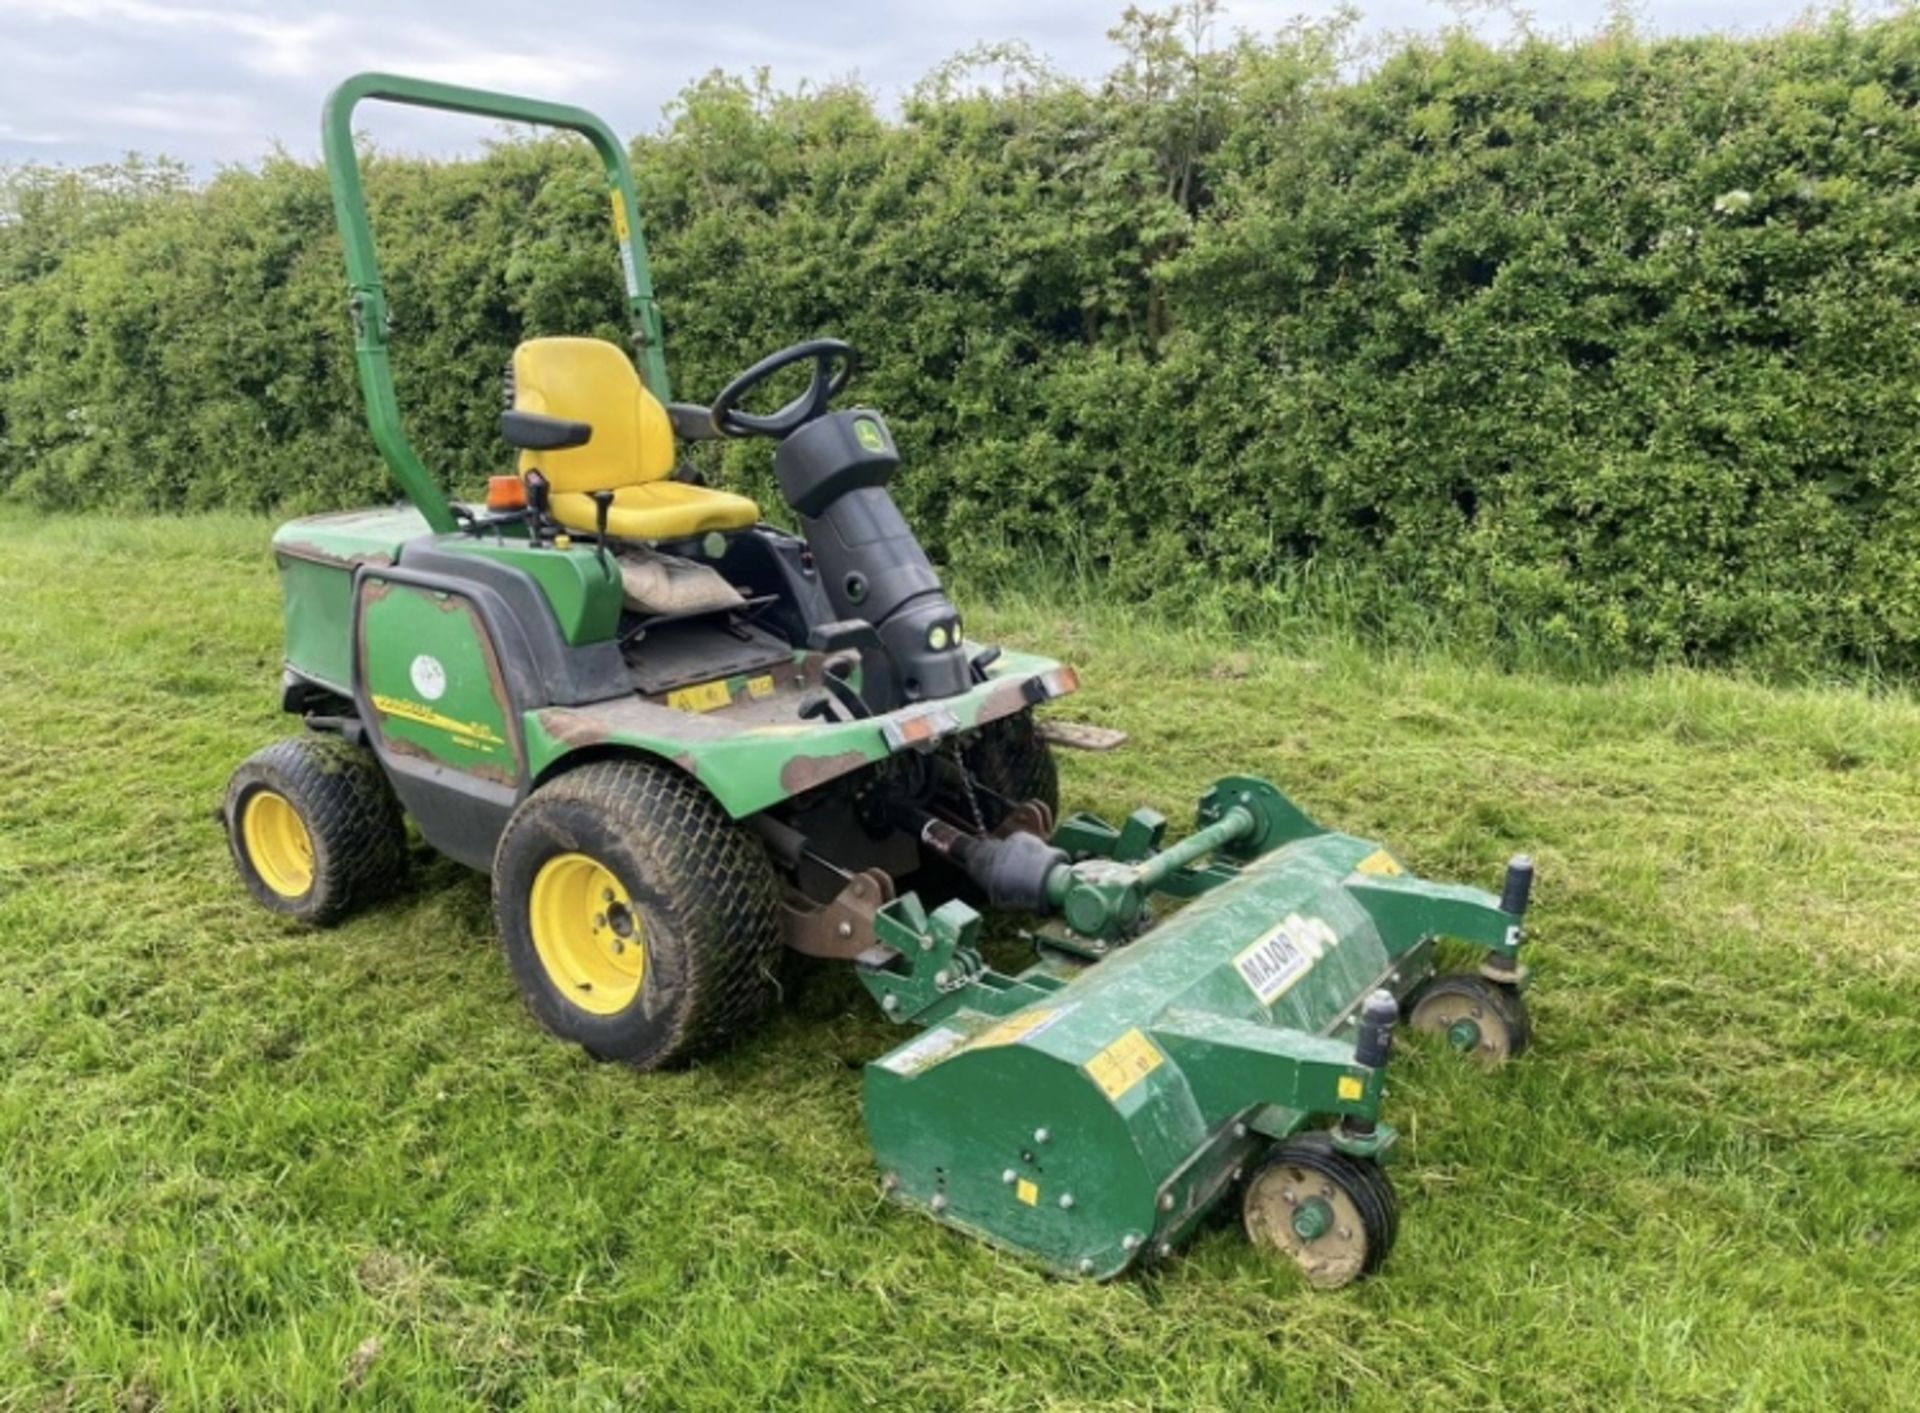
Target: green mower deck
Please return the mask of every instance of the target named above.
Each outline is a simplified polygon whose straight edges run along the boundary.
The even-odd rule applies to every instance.
[[[534,1018],[560,1038],[644,1070],[686,1063],[745,1036],[775,1000],[782,949],[854,968],[886,1017],[918,1033],[865,1068],[864,1115],[885,1190],[896,1200],[1068,1276],[1106,1278],[1166,1256],[1230,1195],[1251,1238],[1327,1287],[1377,1269],[1395,1240],[1397,1204],[1382,1165],[1395,1140],[1380,1111],[1394,1031],[1402,1019],[1491,1066],[1523,1050],[1529,1035],[1520,952],[1533,868],[1514,859],[1500,895],[1411,879],[1384,847],[1318,826],[1265,780],[1229,775],[1204,795],[1184,839],[1148,809],[1115,826],[1083,814],[1061,819],[1052,743],[1108,749],[1103,733],[1042,723],[1036,713],[1078,688],[1072,667],[974,640],[887,490],[900,461],[884,419],[870,408],[833,409],[858,360],[847,344],[819,338],[762,359],[705,406],[673,402],[626,150],[594,116],[565,106],[382,75],[359,75],[329,98],[322,132],[348,264],[349,311],[371,434],[411,503],[293,520],[273,537],[286,613],[282,703],[303,728],[236,770],[223,813],[242,882],[268,910],[324,926],[403,883],[409,818],[430,848],[490,875],[503,956]],[[392,101],[563,128],[585,135],[602,160],[637,360],[596,339],[532,338],[513,354],[500,428],[518,469],[494,477],[484,504],[453,501],[406,440],[388,358],[389,312],[360,184],[351,115],[362,100]],[[746,498],[706,487],[676,459],[684,442],[765,437],[793,531],[767,522]],[[987,912],[1028,918],[1034,963],[1013,976],[987,966],[978,943]],[[811,367],[807,391],[772,413],[747,411],[751,396],[790,366]],[[1436,975],[1434,947],[1444,937],[1481,949],[1477,971]]]

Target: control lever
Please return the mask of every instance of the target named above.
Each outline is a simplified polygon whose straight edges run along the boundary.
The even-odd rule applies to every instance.
[[[543,525],[549,518],[550,482],[539,470],[528,470],[523,477],[526,484],[529,513],[529,534],[532,545],[539,548],[544,542]]]
[[[607,568],[607,529],[610,510],[617,493],[612,490],[591,491],[590,496],[596,507],[596,523],[597,555],[603,571]]]

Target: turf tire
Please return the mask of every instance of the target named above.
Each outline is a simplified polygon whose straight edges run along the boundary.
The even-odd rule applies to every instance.
[[[538,788],[516,809],[496,848],[493,871],[493,905],[507,963],[529,1009],[545,1029],[599,1057],[653,1070],[684,1064],[751,1031],[777,993],[775,979],[783,948],[775,876],[763,848],[697,784],[676,770],[635,760],[588,764]],[[534,878],[548,861],[570,852],[584,853],[614,874],[633,900],[647,951],[640,990],[623,1009],[608,1015],[587,1011],[563,994],[537,952],[530,913]]]
[[[311,732],[269,745],[247,759],[231,776],[222,811],[230,849],[245,887],[264,908],[313,926],[329,925],[393,892],[404,878],[408,861],[403,812],[372,750],[331,734]],[[291,805],[305,828],[312,847],[312,882],[306,892],[290,897],[269,885],[247,849],[241,822],[250,801],[263,790],[280,796]]]

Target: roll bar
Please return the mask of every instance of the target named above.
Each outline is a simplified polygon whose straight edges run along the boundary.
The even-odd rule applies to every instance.
[[[357,363],[371,433],[396,481],[437,533],[457,528],[450,503],[406,438],[399,411],[388,352],[389,313],[373,240],[352,129],[353,110],[364,100],[383,101],[569,130],[588,138],[605,169],[641,378],[663,405],[671,400],[662,344],[662,331],[626,148],[603,121],[584,109],[505,94],[369,71],[348,79],[330,93],[323,108],[322,143],[336,217],[345,251]]]

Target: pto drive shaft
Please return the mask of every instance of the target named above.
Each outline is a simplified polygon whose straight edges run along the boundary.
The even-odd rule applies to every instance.
[[[1110,937],[1124,932],[1140,918],[1148,895],[1174,874],[1219,848],[1253,834],[1258,823],[1253,813],[1236,804],[1215,821],[1167,848],[1130,864],[1095,857],[1074,864],[1067,853],[1034,835],[1018,831],[1000,838],[968,833],[913,805],[902,806],[903,821],[931,851],[959,866],[985,891],[992,906],[1046,915],[1060,912],[1073,930],[1085,937]]]

